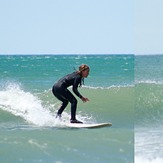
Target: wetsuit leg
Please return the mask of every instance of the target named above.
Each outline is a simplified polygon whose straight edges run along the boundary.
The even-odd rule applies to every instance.
[[[71,104],[71,120],[75,120],[76,118],[76,112],[77,104],[77,100],[73,95],[68,89],[61,89],[57,90],[53,89],[53,93],[59,100],[63,102],[61,107],[58,111],[58,114],[61,114],[67,105],[69,101]]]
[[[63,99],[62,100],[60,99],[62,102],[61,106],[58,111],[57,114],[57,115],[61,115],[64,110],[68,104],[68,101]],[[58,97],[58,99],[59,99],[59,98]]]
[[[61,107],[59,109],[57,113],[57,115],[61,115],[64,110],[68,104],[69,101],[62,97],[60,93],[54,88],[52,90],[54,96],[61,101],[62,101]]]
[[[76,118],[76,112],[77,104],[77,100],[73,95],[67,88],[64,92],[63,94],[62,92],[62,97],[67,100],[71,103],[71,120],[75,120]]]

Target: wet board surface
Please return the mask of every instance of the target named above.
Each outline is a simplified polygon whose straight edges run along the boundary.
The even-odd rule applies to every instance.
[[[78,123],[72,123],[66,124],[66,127],[75,128],[99,128],[112,126],[112,123],[108,122],[110,123],[102,123],[90,124],[86,124],[82,123],[84,124]]]

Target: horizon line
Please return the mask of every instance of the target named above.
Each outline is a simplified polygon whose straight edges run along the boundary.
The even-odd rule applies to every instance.
[[[144,56],[151,55],[163,55],[163,53],[157,53],[153,54],[155,53],[151,53],[147,54],[149,53],[140,54],[126,53],[96,53],[98,54],[92,53],[93,54],[89,53],[81,53],[83,54],[79,53],[71,53],[73,54],[69,53],[65,53],[61,54],[61,53],[56,54],[55,52],[55,54],[49,53],[39,53],[41,54],[37,53],[14,53],[4,54],[6,53],[2,54],[4,53],[0,54],[1,55],[130,55],[141,56],[139,55],[143,56],[146,55]]]

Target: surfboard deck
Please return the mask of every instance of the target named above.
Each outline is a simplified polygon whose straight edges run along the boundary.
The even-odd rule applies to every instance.
[[[111,124],[113,123],[102,123],[90,124],[86,124],[82,123],[84,124],[78,123],[70,123],[66,124],[66,127],[75,128],[100,128],[108,126],[108,127],[113,125]]]

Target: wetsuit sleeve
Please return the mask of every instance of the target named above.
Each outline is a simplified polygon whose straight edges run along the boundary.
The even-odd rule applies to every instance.
[[[73,87],[72,88],[74,93],[80,98],[82,98],[82,96],[79,92],[78,90],[78,86],[81,81],[81,78],[76,78],[74,81]]]

